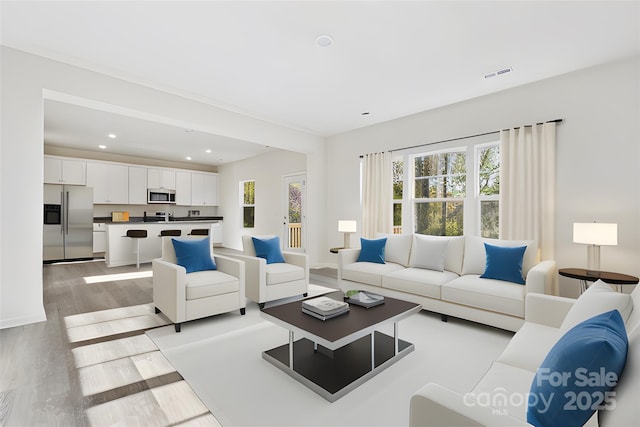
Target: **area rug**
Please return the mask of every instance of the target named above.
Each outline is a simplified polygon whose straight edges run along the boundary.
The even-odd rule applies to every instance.
[[[505,331],[456,319],[443,323],[438,315],[424,311],[399,322],[400,337],[415,344],[415,351],[334,403],[329,402],[262,359],[261,352],[283,344],[288,341],[288,331],[261,318],[256,304],[249,304],[246,316],[230,314],[185,324],[180,334],[176,334],[171,326],[152,329],[146,333],[224,427],[291,426],[407,426],[409,422],[409,399],[415,391],[428,382],[437,382],[451,389],[463,392],[470,390],[486,371],[494,359],[503,351],[513,334]],[[382,332],[393,334],[392,324]]]

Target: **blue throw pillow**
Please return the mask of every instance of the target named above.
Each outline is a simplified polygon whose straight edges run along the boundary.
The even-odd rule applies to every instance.
[[[618,310],[612,310],[583,321],[565,333],[552,348],[538,369],[532,384],[528,401],[527,422],[537,427],[556,426],[570,427],[583,425],[593,414],[595,410],[609,408],[615,401],[615,396],[612,392],[625,365],[628,347],[628,340],[623,320]]]
[[[357,262],[369,262],[376,263],[385,264],[385,249],[387,238],[374,239],[373,240],[362,238],[360,239],[361,243],[361,250]]]
[[[282,253],[280,246],[280,241],[278,236],[268,239],[264,239],[253,237],[252,238],[256,254],[256,256],[266,259],[266,264],[279,263],[286,263]]]
[[[486,257],[486,265],[484,273],[479,277],[484,278],[494,279],[512,282],[520,284],[525,284],[522,271],[523,259],[527,246],[515,247],[509,247],[495,246],[485,243]]]
[[[209,237],[201,239],[180,239],[172,238],[173,246],[176,254],[177,264],[185,268],[187,273],[209,270],[216,270],[217,267],[211,253]]]

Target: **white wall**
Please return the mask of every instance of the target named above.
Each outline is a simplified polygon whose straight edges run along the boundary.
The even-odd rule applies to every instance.
[[[618,247],[602,247],[601,269],[640,276],[640,174],[637,169],[640,162],[640,59],[636,58],[567,74],[535,83],[328,138],[327,151],[331,173],[327,174],[328,211],[327,218],[330,245],[338,246],[343,238],[331,225],[344,218],[360,219],[359,190],[359,155],[498,130],[520,125],[561,118],[565,121],[557,127],[557,176],[556,257],[559,267],[586,267],[586,247],[572,243],[572,222],[617,222],[619,229]],[[576,295],[577,281],[561,278],[560,289],[562,295]],[[327,256],[326,260],[336,262]]]
[[[42,298],[42,244],[43,94],[85,105],[108,106],[112,110],[252,142],[305,153],[311,153],[323,150],[324,139],[150,88],[2,46],[1,51],[1,94],[0,199],[0,328],[46,320]]]
[[[274,150],[266,154],[220,166],[218,174],[220,197],[225,202],[220,204],[219,213],[224,217],[223,238],[223,245],[227,247],[242,250],[242,242],[241,238],[243,234],[258,235],[279,235],[282,240],[283,221],[286,200],[284,192],[283,176],[293,174],[306,174],[306,155],[283,150]],[[241,197],[239,182],[248,180],[255,180],[255,229],[243,229],[243,214],[240,205]]]

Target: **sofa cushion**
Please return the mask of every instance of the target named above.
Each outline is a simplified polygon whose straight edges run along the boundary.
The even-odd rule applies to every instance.
[[[239,291],[239,283],[238,278],[220,271],[200,271],[186,274],[186,299],[191,300],[229,293]]]
[[[267,238],[251,237],[254,245],[256,256],[265,259],[267,264],[278,263],[284,263],[285,261],[281,250],[279,237],[277,236],[271,238]]]
[[[441,290],[441,298],[446,301],[519,317],[524,317],[524,303],[526,287],[514,283],[491,279],[481,279],[479,275],[469,274],[458,278],[442,285]]]
[[[414,234],[414,240],[411,258],[410,265],[415,267],[416,244],[416,240],[441,241],[447,241],[444,265],[444,269],[460,275],[462,271],[462,265],[463,261],[465,237],[463,236],[435,236],[419,234]]]
[[[529,389],[535,372],[530,371],[498,362],[494,362],[480,381],[468,396],[474,399],[477,405],[489,406],[501,416],[508,415],[523,421],[526,421],[527,403],[527,397],[526,393]],[[469,397],[465,400],[469,401]]]
[[[627,330],[632,330],[640,325],[640,285],[635,286],[633,291],[630,295],[632,302],[632,310],[627,320],[626,324]]]
[[[605,409],[599,411],[599,427],[606,427],[632,426],[637,425],[640,419],[640,405],[638,405],[638,396],[640,396],[640,327],[637,327],[629,333],[629,340],[628,355],[625,367],[614,390],[615,394],[615,408]]]
[[[586,320],[566,332],[553,347],[540,366],[531,385],[527,421],[535,426],[560,426],[575,427],[582,426],[593,414],[598,405],[605,406],[605,402],[591,399],[604,398],[615,385],[624,367],[627,356],[628,342],[623,319],[618,310],[612,310]],[[588,396],[589,402],[585,405],[582,396]]]
[[[187,273],[209,270],[216,270],[216,265],[211,252],[211,247],[209,237],[199,239],[180,239],[172,238],[172,243],[174,248],[177,264],[185,268]]]
[[[386,238],[374,239],[369,239],[361,238],[361,249],[357,261],[362,262],[376,263],[385,264],[385,248],[387,240]]]
[[[511,247],[518,246],[527,246],[523,258],[523,276],[526,278],[527,273],[536,263],[538,255],[538,247],[536,242],[531,240],[507,240],[483,238],[476,236],[465,236],[464,253],[464,257],[462,270],[462,274],[483,274],[486,267],[486,253],[484,243],[487,243],[493,246]]]
[[[382,286],[382,276],[392,272],[404,269],[403,265],[392,263],[378,264],[380,263],[359,262],[354,263],[343,266],[342,271],[342,279],[377,286]]]
[[[285,263],[273,263],[271,264],[267,264],[266,269],[266,286],[271,285],[298,280],[305,280],[305,269],[296,265]]]
[[[534,373],[540,365],[550,350],[562,335],[558,328],[552,327],[531,322],[525,322],[512,338],[506,348],[496,360],[498,362],[527,370]]]
[[[526,246],[507,247],[495,246],[485,243],[486,259],[486,263],[485,270],[480,277],[501,280],[521,284],[525,284],[522,272],[522,266],[523,258]]]
[[[610,285],[600,280],[594,283],[581,295],[573,305],[565,317],[561,326],[560,330],[564,333],[576,325],[598,314],[613,310],[619,310],[624,321],[628,318],[632,310],[633,306],[631,297],[627,294],[620,293],[613,290]]]
[[[424,235],[415,235],[413,245],[413,257],[412,267],[439,271],[443,271],[445,267],[446,250],[450,240],[444,239],[434,239]]]
[[[440,288],[442,284],[451,281],[459,276],[451,271],[437,271],[418,268],[407,268],[388,273],[382,277],[382,287],[408,293],[439,299],[441,295]]]
[[[385,262],[391,262],[408,267],[412,248],[413,234],[392,234],[376,233],[376,238],[386,238],[386,245],[384,251],[384,258]]]

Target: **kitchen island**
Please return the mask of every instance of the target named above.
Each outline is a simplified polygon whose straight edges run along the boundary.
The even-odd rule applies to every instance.
[[[161,250],[162,246],[160,234],[161,230],[181,230],[183,236],[187,236],[193,229],[210,229],[209,234],[213,245],[222,245],[222,221],[216,220],[181,220],[177,221],[147,222],[106,222],[106,239],[105,260],[107,267],[112,267],[136,264],[136,251],[137,243],[136,239],[126,237],[127,229],[147,230],[147,237],[140,239],[140,263],[150,262],[154,259],[161,257]]]

